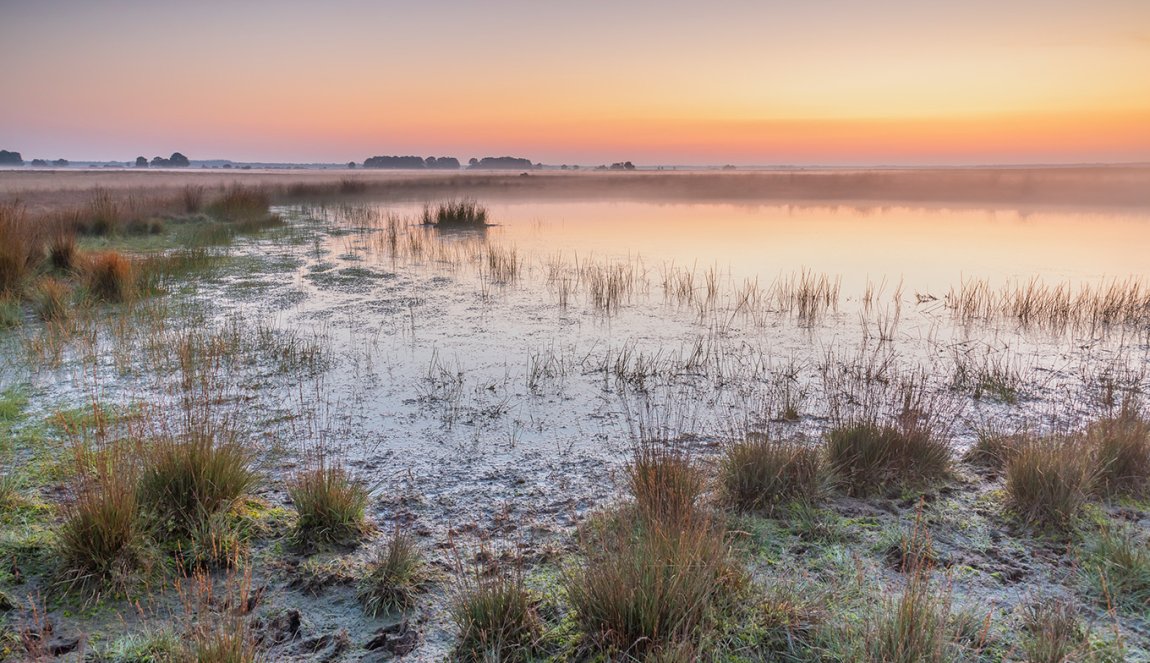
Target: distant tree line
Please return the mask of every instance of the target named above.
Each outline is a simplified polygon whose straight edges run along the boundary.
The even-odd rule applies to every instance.
[[[4,150],[0,150],[0,165],[23,165],[24,162],[20,153],[18,152]]]
[[[425,159],[417,156],[374,156],[364,160],[363,168],[390,169],[457,169],[461,167],[460,162],[455,157],[429,157]],[[353,161],[348,166],[353,167]]]
[[[511,169],[516,170],[533,169],[538,166],[532,163],[529,159],[506,156],[501,157],[485,157],[480,159],[473,158],[469,160],[469,169]]]
[[[188,158],[179,152],[174,152],[170,157],[166,158],[156,156],[149,162],[147,158],[143,156],[138,156],[135,161],[135,167],[186,167],[190,165]]]
[[[63,158],[50,161],[43,159],[35,159],[30,163],[34,167],[66,167],[70,165],[69,161]]]

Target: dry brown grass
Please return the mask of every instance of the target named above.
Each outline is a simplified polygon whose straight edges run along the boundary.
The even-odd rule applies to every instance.
[[[1097,475],[1095,460],[1089,450],[1078,437],[1049,436],[1031,439],[1019,446],[1005,466],[1005,493],[1008,507],[1026,523],[1043,528],[1066,529],[1074,524],[1088,500]]]
[[[121,253],[114,251],[107,251],[89,255],[84,266],[85,281],[89,294],[97,299],[115,303],[130,300],[135,293],[134,270],[132,262]]]
[[[1144,496],[1150,488],[1150,424],[1141,413],[1131,407],[1114,417],[1104,418],[1091,424],[1086,431],[1087,442],[1095,455],[1097,464],[1097,480],[1095,486],[1097,493],[1107,496]]]

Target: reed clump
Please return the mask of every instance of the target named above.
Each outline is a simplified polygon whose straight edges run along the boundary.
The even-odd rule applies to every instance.
[[[532,597],[525,585],[521,569],[517,568],[509,572],[499,568],[486,572],[481,569],[461,572],[449,606],[451,619],[458,630],[454,655],[458,661],[525,661],[530,659],[536,648],[542,631],[542,625]]]
[[[1047,528],[1066,529],[1072,526],[1088,500],[1097,475],[1095,462],[1085,445],[1077,437],[1048,436],[1030,439],[1019,447],[1005,467],[1005,493],[1008,507],[1027,524]]]
[[[404,610],[413,606],[417,597],[428,577],[427,565],[412,535],[405,529],[397,527],[386,546],[370,565],[367,572],[360,582],[357,591],[357,596],[364,607],[365,612],[373,617],[395,610]]]
[[[15,203],[0,204],[0,296],[17,296],[22,292],[25,282],[30,276],[38,260],[39,245],[36,227],[27,216],[23,207]]]
[[[946,440],[933,434],[929,427],[913,425],[879,425],[872,421],[858,421],[839,425],[826,434],[827,453],[832,471],[852,495],[865,495],[883,486],[892,485],[908,486],[921,485],[946,477],[950,471],[952,460],[950,443]]]
[[[77,247],[75,234],[70,232],[59,232],[54,234],[48,243],[48,257],[51,267],[55,270],[61,272],[73,272],[78,266],[78,260],[79,256]]]
[[[867,635],[866,660],[873,663],[943,663],[950,660],[948,651],[950,640],[947,625],[949,610],[948,596],[933,586],[926,571],[920,570],[912,573],[901,596],[885,603],[875,621],[871,624]]]
[[[745,511],[766,510],[790,501],[796,501],[813,504],[819,500],[825,484],[825,474],[821,449],[795,440],[773,440],[766,435],[752,434],[728,447],[720,461],[719,480],[726,501],[738,509]]]
[[[368,489],[341,465],[333,463],[321,455],[315,465],[299,472],[292,478],[288,487],[288,494],[298,514],[294,537],[300,544],[321,545],[349,545],[355,543],[368,528],[365,513],[369,498]]]
[[[241,441],[229,434],[206,431],[194,431],[182,436],[168,435],[157,437],[145,450],[138,491],[140,502],[146,505],[155,528],[159,531],[173,533],[184,545],[206,532],[219,532],[218,528],[210,528],[210,522],[229,509],[256,484],[258,478],[252,466],[251,454]]]
[[[488,218],[488,209],[473,199],[463,198],[439,203],[435,205],[425,204],[420,217],[422,224],[440,227],[486,227]]]
[[[134,268],[132,262],[121,253],[114,251],[105,251],[88,256],[84,269],[86,286],[89,294],[100,300],[113,303],[125,302],[134,296]]]
[[[71,290],[67,283],[55,278],[47,277],[37,281],[34,298],[36,313],[44,322],[54,322],[61,321],[67,318],[69,314],[68,300],[71,294]]]
[[[127,457],[108,451],[96,453],[82,447],[77,453],[74,496],[63,508],[64,521],[58,533],[59,550],[65,576],[69,582],[84,585],[124,581],[143,559],[146,539],[140,518],[140,508],[131,463]]]
[[[1087,636],[1076,607],[1070,602],[1058,599],[1035,602],[1027,606],[1023,618],[1023,630],[1022,649],[1028,663],[1065,663],[1083,651]]]
[[[1096,458],[1097,470],[1095,490],[1098,494],[1109,497],[1120,496],[1145,496],[1150,488],[1150,422],[1133,408],[1128,408],[1116,417],[1105,418],[1092,423],[1087,429],[1085,435],[1088,444]]]
[[[704,475],[697,462],[686,450],[675,445],[654,440],[640,442],[632,452],[632,459],[626,468],[629,488],[636,501],[639,510],[647,519],[679,522],[694,516],[699,498],[705,486]]]
[[[697,642],[742,585],[742,577],[730,559],[724,528],[703,514],[680,515],[674,520],[645,518],[637,511],[618,513],[619,520],[599,536],[589,537],[584,543],[582,560],[564,571],[564,586],[582,631],[596,647],[608,653],[638,658],[681,643]]]

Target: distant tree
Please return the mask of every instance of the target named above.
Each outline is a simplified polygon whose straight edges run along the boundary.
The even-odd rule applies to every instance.
[[[624,162],[617,162],[612,164],[609,168],[611,170],[634,170],[635,168],[632,162],[628,161]]]
[[[171,162],[169,160],[159,156],[154,156],[150,163],[151,167],[166,167],[171,165]]]
[[[506,156],[501,157],[485,157],[477,161],[472,159],[468,168],[485,169],[519,170],[528,169],[534,169],[536,166],[529,159]]]
[[[190,165],[188,158],[179,152],[174,152],[168,160],[168,165],[174,167],[186,167]]]
[[[135,167],[141,168],[144,167],[148,167],[149,163],[146,157],[142,156],[138,156],[135,161]]]
[[[365,160],[363,168],[392,169],[422,169],[426,167],[425,161],[422,157],[414,156],[374,156]]]
[[[470,158],[468,163],[470,167],[474,167],[478,165],[479,161],[478,159],[473,157],[474,158]]]
[[[428,157],[425,162],[427,168],[432,169],[458,169],[461,167],[458,159],[451,157]]]
[[[49,162],[43,159],[33,159],[31,163],[31,167],[37,167],[41,168],[50,166]]]
[[[351,169],[355,169],[357,167],[357,163],[354,161],[349,161],[347,165],[347,168]]]
[[[53,161],[53,165],[57,167],[66,167],[70,165],[70,162],[65,159],[61,158]]]
[[[0,150],[0,165],[24,165],[24,161],[20,153],[18,152],[4,150]]]

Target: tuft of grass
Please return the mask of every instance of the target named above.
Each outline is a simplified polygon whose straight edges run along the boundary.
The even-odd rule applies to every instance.
[[[770,440],[767,435],[751,435],[727,448],[719,466],[719,480],[726,500],[740,510],[749,511],[768,509],[788,501],[799,501],[814,505],[822,494],[825,481],[821,452],[818,448],[795,441]]]
[[[976,441],[963,455],[963,460],[971,464],[985,469],[995,475],[1000,474],[1019,448],[1026,442],[1027,438],[1024,434],[1003,434],[991,431],[980,431]]]
[[[826,436],[829,461],[834,473],[852,495],[865,495],[880,487],[891,485],[912,486],[922,485],[949,475],[952,460],[950,443],[933,435],[929,429],[917,426],[902,427],[880,426],[871,422],[856,422],[841,425],[828,432]]]
[[[59,551],[65,577],[71,583],[88,585],[124,580],[140,560],[145,538],[140,519],[140,508],[129,460],[108,452],[95,454],[81,448],[77,453],[77,471],[73,498],[63,508],[64,521],[58,533]]]
[[[88,219],[85,225],[88,232],[97,235],[110,235],[119,233],[124,222],[121,207],[107,189],[97,188],[92,191],[92,196],[89,202],[87,213]]]
[[[27,216],[23,207],[15,203],[0,204],[0,296],[14,296],[19,294],[37,261],[38,245],[36,227]]]
[[[181,198],[183,205],[184,211],[189,214],[194,214],[199,212],[203,209],[205,189],[202,185],[197,185],[189,184],[184,186],[181,192]]]
[[[239,440],[227,435],[214,435],[208,432],[194,432],[184,436],[164,436],[154,439],[146,451],[139,483],[139,499],[148,509],[156,527],[177,535],[182,546],[203,532],[219,531],[208,526],[211,519],[228,510],[256,484],[258,478],[252,466],[250,453]]]
[[[697,642],[742,581],[730,559],[725,531],[705,517],[696,516],[674,523],[624,518],[600,538],[585,541],[583,561],[564,570],[564,587],[582,630],[593,642],[606,651],[637,658],[680,642]]]
[[[427,578],[425,561],[412,536],[407,530],[397,527],[386,547],[371,564],[367,573],[360,582],[357,591],[357,596],[363,605],[366,613],[373,617],[395,610],[405,610],[414,605],[416,597]]]
[[[482,569],[461,573],[449,608],[451,618],[457,629],[455,660],[470,661],[518,661],[529,660],[540,637],[541,625],[533,600],[525,585],[521,570],[517,568],[510,574],[500,569],[485,573]]]
[[[1096,455],[1098,474],[1094,489],[1103,496],[1144,496],[1150,488],[1150,423],[1136,411],[1128,408],[1118,416],[1097,421],[1089,426],[1086,433],[1087,441]]]
[[[1029,440],[1020,446],[1005,468],[1005,489],[1007,506],[1027,524],[1046,528],[1065,529],[1072,526],[1088,499],[1096,474],[1093,460],[1077,439],[1051,436]]]
[[[250,222],[262,220],[268,218],[269,214],[270,197],[267,191],[261,188],[235,185],[224,190],[222,194],[206,208],[209,213],[219,219],[228,222]]]
[[[473,199],[466,198],[443,202],[433,206],[429,204],[424,206],[421,216],[422,224],[440,227],[482,227],[487,225],[488,209]]]
[[[948,660],[949,641],[947,627],[949,611],[948,597],[932,586],[926,571],[918,571],[911,575],[901,596],[886,602],[878,616],[868,629],[866,646],[868,661],[875,663],[943,663]]]
[[[288,487],[288,494],[298,514],[294,537],[299,543],[347,545],[354,543],[368,529],[365,513],[369,498],[368,489],[341,465],[330,463],[322,454],[315,465],[300,472],[292,478]]]
[[[1027,606],[1023,619],[1023,629],[1022,648],[1027,663],[1067,663],[1076,654],[1081,653],[1087,639],[1087,635],[1079,618],[1077,610],[1071,603],[1061,600],[1035,602]]]
[[[656,441],[642,441],[633,450],[631,461],[626,468],[630,490],[642,514],[649,519],[676,522],[691,518],[704,487],[703,473],[687,451],[674,445]]]
[[[38,317],[47,322],[65,320],[69,315],[68,300],[71,293],[68,284],[58,279],[47,277],[37,282],[35,294],[35,306]]]
[[[1092,592],[1099,602],[1107,607],[1115,607],[1136,612],[1150,610],[1150,542],[1130,527],[1106,527],[1087,547],[1083,572]]]
[[[88,256],[85,267],[86,286],[91,296],[104,301],[115,303],[129,300],[134,294],[134,268],[130,260],[117,251],[107,251]]]
[[[50,239],[48,245],[48,259],[52,268],[61,272],[70,272],[76,269],[78,265],[78,252],[75,235],[71,232],[59,232]]]

